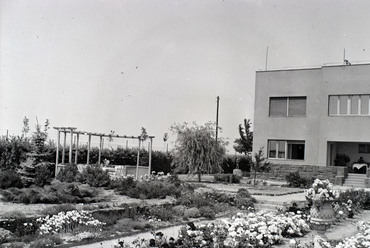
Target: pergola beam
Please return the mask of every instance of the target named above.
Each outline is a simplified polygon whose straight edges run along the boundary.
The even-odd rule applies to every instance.
[[[138,178],[139,173],[140,155],[141,143],[143,142],[141,136],[114,135],[102,133],[97,133],[82,131],[77,131],[75,127],[52,127],[58,131],[58,138],[56,156],[56,163],[55,174],[57,174],[57,168],[59,161],[59,155],[60,133],[63,132],[64,134],[63,148],[62,155],[62,160],[61,164],[64,165],[65,159],[66,139],[67,133],[70,133],[70,142],[69,159],[69,163],[72,163],[73,149],[73,135],[76,134],[77,138],[76,145],[75,158],[74,162],[77,164],[78,159],[79,139],[79,135],[88,135],[87,160],[87,164],[91,163],[90,162],[91,141],[91,137],[94,136],[100,137],[99,153],[98,162],[100,165],[101,161],[101,154],[103,147],[103,137],[115,138],[132,139],[136,139],[139,141],[139,145],[137,161],[136,170],[136,178]],[[149,155],[149,161],[148,172],[150,175],[151,167],[152,140],[156,137],[154,136],[147,136],[150,140],[148,145]],[[126,148],[127,146],[127,140],[126,142]]]

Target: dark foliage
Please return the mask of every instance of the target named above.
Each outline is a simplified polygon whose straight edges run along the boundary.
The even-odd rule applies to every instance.
[[[6,189],[14,187],[18,188],[22,188],[23,186],[20,176],[14,171],[12,170],[2,170],[4,171],[0,171],[0,188],[2,189]]]
[[[305,177],[301,177],[298,171],[296,172],[292,172],[286,175],[285,179],[286,179],[288,187],[305,188],[309,188],[312,184],[314,180],[314,178],[313,177],[309,178]]]
[[[163,172],[166,174],[171,172],[171,165],[173,158],[171,154],[169,153],[157,151],[153,151],[152,154],[152,165],[151,170],[154,171],[159,172]]]
[[[251,167],[252,161],[250,156],[238,155],[225,155],[223,161],[222,165],[222,169],[224,173],[233,173],[233,170],[238,168],[239,169],[243,171],[245,173],[249,173]]]
[[[81,176],[79,176],[79,174],[77,166],[74,164],[66,164],[60,171],[57,176],[57,179],[61,181],[62,182],[66,182],[70,183],[78,181]]]
[[[96,164],[94,165],[90,165],[83,169],[82,176],[82,182],[87,184],[93,187],[104,187],[109,186],[110,182],[110,177],[108,173],[108,171],[104,171],[101,167],[100,165]]]
[[[223,182],[236,183],[240,183],[241,178],[239,178],[241,177],[233,174],[215,174],[214,176],[214,180],[217,182]]]
[[[254,132],[250,131],[251,126],[251,122],[250,119],[244,119],[244,129],[240,123],[239,128],[239,130],[240,138],[235,139],[234,143],[236,144],[233,147],[235,150],[236,151],[240,153],[244,153],[246,155],[252,151],[253,139],[253,133]]]
[[[26,154],[30,152],[32,148],[31,144],[29,140],[19,136],[12,136],[8,138],[5,137],[5,136],[1,136],[3,137],[0,137],[0,169],[3,170],[16,170],[20,163],[26,159]]]
[[[47,162],[43,162],[36,165],[36,171],[34,183],[37,186],[43,187],[45,185],[49,185],[53,179],[54,178],[55,168],[55,164]]]
[[[19,189],[15,188],[11,188],[7,190],[2,190],[1,193],[3,197],[4,201],[18,203],[32,204],[41,203],[51,204],[74,203],[89,203],[101,201],[103,199],[97,198],[97,194],[95,188],[90,188],[86,186],[73,183],[62,183],[55,181],[51,186],[39,187],[33,186],[29,188],[25,188]]]

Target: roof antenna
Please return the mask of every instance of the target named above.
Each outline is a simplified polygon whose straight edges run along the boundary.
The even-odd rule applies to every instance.
[[[266,56],[265,67],[265,71],[267,71],[267,67],[268,57],[268,47],[267,45]]]
[[[345,57],[345,49],[344,47],[343,61],[343,65],[351,65],[351,64]]]

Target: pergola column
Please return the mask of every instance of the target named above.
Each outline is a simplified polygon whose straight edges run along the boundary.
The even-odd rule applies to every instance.
[[[98,162],[99,166],[101,162],[101,156],[102,146],[102,142],[103,136],[100,135],[100,142],[99,151]]]
[[[60,137],[60,131],[58,128],[57,132],[58,130],[57,140],[56,155],[56,159],[55,172],[55,176],[57,176],[57,171],[59,159],[59,153]]]
[[[151,174],[151,164],[152,148],[152,139],[150,136],[150,143],[148,149],[149,155],[149,159],[148,172],[149,177]]]
[[[91,134],[89,134],[88,143],[87,158],[87,164],[89,164],[90,159],[90,155],[91,141]]]
[[[62,163],[64,166],[65,158],[65,153],[66,139],[66,132],[67,131],[63,130],[64,134],[64,141],[63,145],[62,158]]]
[[[139,168],[140,154],[141,144],[141,140],[139,136],[138,140],[139,144],[138,149],[137,161],[136,170],[136,179],[138,179],[139,175]]]
[[[72,150],[73,146],[73,129],[70,129],[70,141],[69,156],[69,164],[72,164],[72,156],[73,148]]]
[[[75,154],[75,164],[77,165],[78,160],[78,156],[79,142],[79,133],[77,133],[76,147]]]

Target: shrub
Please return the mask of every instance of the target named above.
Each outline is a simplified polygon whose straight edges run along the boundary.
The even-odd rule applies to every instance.
[[[23,186],[20,176],[15,171],[9,170],[3,170],[5,171],[0,171],[0,188],[3,189],[7,189],[13,187],[20,188],[24,187]]]
[[[110,182],[110,177],[107,171],[105,171],[97,164],[93,165],[90,165],[85,168],[84,169],[82,173],[82,180],[83,182],[88,184],[93,187],[104,187],[109,186]]]
[[[7,242],[14,238],[14,234],[10,231],[2,228],[0,228],[0,244]]]
[[[314,178],[310,177],[312,178],[301,177],[298,171],[297,172],[293,172],[286,175],[286,179],[288,186],[288,187],[305,188],[309,188],[312,184],[314,180]]]
[[[363,189],[348,189],[344,191],[341,191],[339,195],[339,199],[336,201],[340,204],[349,204],[351,208],[351,212],[353,213],[357,213],[364,209],[370,209],[370,192],[366,191]]]
[[[66,164],[60,171],[57,176],[56,178],[61,181],[71,183],[77,181],[77,176],[79,173],[77,166],[74,164]]]
[[[53,235],[47,235],[47,236],[39,238],[35,241],[31,242],[30,246],[28,247],[33,248],[44,248],[55,247],[55,245],[62,244],[63,242],[63,241],[60,237]]]
[[[79,185],[75,183],[62,183],[55,181],[51,186],[47,186],[43,188],[33,186],[29,188],[18,189],[16,188],[9,188],[11,189],[0,191],[5,201],[19,203],[23,203],[27,204],[32,203],[47,203],[51,204],[72,203],[86,203],[97,202],[102,199],[96,197],[97,193],[96,189],[90,187],[86,185]]]
[[[125,194],[129,188],[133,188],[136,186],[136,182],[133,177],[129,176],[128,176],[124,178],[114,179],[116,180],[111,180],[111,182],[108,188],[117,189],[115,190],[121,194]]]
[[[42,187],[45,185],[46,185],[50,184],[54,176],[54,172],[55,164],[47,162],[44,162],[40,163],[35,166],[36,168],[35,180],[34,182],[36,186],[38,186]]]
[[[197,218],[201,216],[199,209],[195,207],[191,207],[193,208],[186,209],[184,212],[184,217],[189,218]]]
[[[216,214],[216,213],[215,209],[210,207],[211,206],[204,206],[199,208],[200,216],[210,219],[214,219]]]
[[[174,206],[172,209],[175,215],[179,216],[183,216],[185,209],[186,211],[186,206],[182,205],[176,205],[178,206]]]
[[[151,167],[152,171],[160,171],[166,174],[171,172],[171,165],[173,158],[171,154],[169,153],[158,151],[153,151],[152,154],[152,162]]]
[[[241,178],[239,176],[232,174],[215,174],[214,176],[214,180],[218,182],[223,182],[236,183],[240,183]]]
[[[154,217],[163,221],[168,221],[172,219],[174,215],[174,211],[172,207],[173,206],[165,206],[161,205],[163,206],[153,206],[149,208],[149,215],[152,217]]]
[[[22,161],[26,159],[26,154],[32,150],[31,144],[29,139],[20,137],[21,136],[11,136],[8,138],[4,137],[6,136],[1,136],[0,139],[0,168],[8,170],[15,170],[19,165]]]
[[[242,189],[239,189],[235,197],[235,206],[241,209],[246,209],[250,207],[254,207],[254,203],[256,203],[257,202],[255,198],[251,196],[251,195],[247,189]]]
[[[237,156],[233,155],[225,155],[223,160],[222,167],[224,173],[233,173],[233,170],[237,168],[238,168],[244,172],[246,174],[250,172],[252,161],[250,156],[238,155]]]
[[[62,205],[58,205],[46,208],[41,211],[42,214],[45,215],[55,215],[59,213],[60,212],[65,212],[69,211],[76,210],[76,207],[71,204],[60,204]]]

